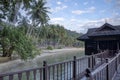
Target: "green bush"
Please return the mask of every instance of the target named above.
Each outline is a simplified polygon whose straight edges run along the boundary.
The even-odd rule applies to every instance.
[[[53,47],[52,46],[48,46],[47,49],[49,50],[53,50]]]
[[[22,31],[18,28],[14,26],[10,25],[4,25],[4,29],[0,32],[1,39],[0,40],[0,44],[2,48],[2,56],[5,57],[11,57],[14,51],[19,55],[21,59],[26,60],[32,58],[34,58],[36,53],[34,52],[33,52],[36,48],[33,44],[32,38],[26,36],[23,31]]]

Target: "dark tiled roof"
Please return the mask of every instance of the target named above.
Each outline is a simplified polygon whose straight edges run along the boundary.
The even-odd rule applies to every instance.
[[[109,36],[114,35],[120,35],[120,30],[114,30],[116,31],[113,30],[109,31],[103,31],[97,32],[93,32],[87,35],[90,36],[108,36],[111,35]]]
[[[82,35],[83,36],[81,36],[76,39],[80,40],[84,40],[89,39],[88,34],[92,33],[92,32],[96,31],[97,28],[90,28],[92,29],[88,29],[87,33]]]
[[[110,24],[106,23],[99,28],[96,30],[98,31],[105,27],[105,26],[109,26],[111,29],[115,30],[115,27]]]
[[[85,34],[77,38],[77,40],[85,40],[90,38],[86,35],[88,34]]]
[[[111,24],[105,23],[104,25],[98,28],[94,28],[88,29],[87,33],[77,38],[79,40],[84,40],[89,39],[89,37],[102,36],[109,36],[116,35],[120,35],[120,26],[112,26]],[[110,28],[112,30],[103,30],[102,32],[102,29],[106,27],[106,26]]]
[[[120,30],[120,25],[116,26],[113,26],[117,29],[115,30]]]

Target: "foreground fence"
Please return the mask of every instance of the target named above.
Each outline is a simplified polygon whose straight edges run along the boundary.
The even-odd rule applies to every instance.
[[[50,65],[49,66],[45,60],[43,63],[43,67],[39,68],[32,69],[26,70],[15,72],[8,73],[4,74],[0,74],[0,80],[75,80],[79,79],[83,77],[85,73],[85,69],[87,68],[91,68],[93,70],[95,69],[102,64],[105,63],[106,58],[111,57],[113,57],[113,52],[112,50],[110,54],[109,51],[105,51],[103,52],[89,56],[86,56],[81,58],[77,58],[74,56],[73,60],[66,61]],[[105,67],[102,71],[98,73],[94,75],[97,80],[98,80],[96,76],[98,76],[100,74],[102,75],[107,74],[104,72],[103,74],[100,73],[103,73],[101,72],[106,70],[109,69]],[[116,62],[110,62],[112,63],[107,66],[109,67],[109,65],[112,69],[114,66],[112,68],[112,64]],[[102,80],[108,80],[106,79],[99,79]],[[113,73],[115,72],[113,71],[112,71]],[[109,75],[113,74],[111,73],[112,74],[108,74]]]

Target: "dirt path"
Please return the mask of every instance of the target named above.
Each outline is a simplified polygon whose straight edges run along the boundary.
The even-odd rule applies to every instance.
[[[52,55],[61,54],[68,53],[69,55],[69,52],[73,51],[71,52],[76,51],[80,51],[85,49],[83,48],[63,48],[65,49],[60,49],[48,50],[42,50],[42,54],[35,57],[34,59],[39,58],[45,56]]]

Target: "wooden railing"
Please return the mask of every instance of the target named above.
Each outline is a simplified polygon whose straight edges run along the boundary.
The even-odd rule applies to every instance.
[[[110,53],[107,51],[105,51],[103,52],[89,56],[86,56],[81,58],[77,58],[74,56],[73,60],[66,61],[54,64],[48,65],[46,61],[43,62],[43,67],[39,68],[32,69],[26,70],[15,72],[8,73],[2,74],[0,74],[0,80],[76,80],[82,78],[84,76],[86,68],[90,68],[92,70],[96,69],[96,68],[104,63],[105,63],[106,58],[111,57],[111,54],[113,58],[113,53],[108,54]],[[109,62],[109,66],[112,67],[113,66],[110,66],[112,63],[111,61],[111,64]],[[96,79],[96,77],[98,73],[94,75],[95,77]],[[106,67],[105,68],[106,70]]]
[[[101,69],[97,69],[92,75],[93,76],[89,76],[89,78],[92,77],[93,79],[94,80],[113,80],[113,79],[115,76],[118,68],[120,64],[120,53],[119,53],[117,54],[116,55],[116,56],[110,60],[108,58],[104,59],[106,60],[106,63],[101,67],[99,68]],[[114,53],[116,53],[115,51]]]

